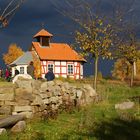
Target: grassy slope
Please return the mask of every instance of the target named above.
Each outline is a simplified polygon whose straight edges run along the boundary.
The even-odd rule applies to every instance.
[[[98,89],[98,91],[101,95],[102,93],[103,101],[97,104],[86,107],[81,109],[79,112],[75,110],[72,114],[64,113],[59,115],[58,119],[56,120],[43,121],[37,120],[33,120],[30,122],[28,122],[28,126],[24,134],[23,133],[21,134],[9,136],[10,139],[15,140],[51,140],[87,140],[89,139],[94,140],[130,140],[134,139],[135,140],[140,139],[140,115],[139,113],[137,101],[136,102],[135,108],[130,110],[124,111],[117,111],[114,109],[114,105],[119,102],[125,101],[130,97],[137,95],[140,95],[140,87],[130,88],[124,84],[118,84],[108,83],[107,81],[103,81],[99,84]]]

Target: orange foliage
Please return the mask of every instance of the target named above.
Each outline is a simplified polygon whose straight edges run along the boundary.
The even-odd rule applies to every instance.
[[[22,55],[24,54],[22,53],[24,53],[22,49],[15,44],[11,44],[9,47],[8,52],[5,54],[3,54],[3,59],[6,65],[7,64],[8,65],[9,64],[16,60],[16,59]]]
[[[41,78],[41,65],[39,57],[33,52],[32,53],[33,59],[34,69],[35,67],[34,74],[35,78],[38,78],[36,79]]]

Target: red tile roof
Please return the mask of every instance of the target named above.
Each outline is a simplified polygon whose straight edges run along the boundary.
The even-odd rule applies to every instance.
[[[55,43],[50,43],[50,47],[43,47],[39,44],[41,43],[36,42],[32,42],[32,46],[35,50],[39,56],[41,60],[60,60],[75,61],[82,61],[86,62],[86,60],[82,57],[67,44]]]
[[[41,36],[47,36],[52,37],[53,35],[44,29],[43,29],[40,31],[35,35],[34,34],[34,38]]]

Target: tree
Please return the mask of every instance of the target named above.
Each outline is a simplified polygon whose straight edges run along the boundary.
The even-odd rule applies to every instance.
[[[34,74],[34,75],[36,79],[41,78],[41,65],[39,57],[33,52],[32,53],[33,59],[34,69],[35,67]]]
[[[3,54],[3,59],[6,65],[10,64],[11,63],[16,60],[16,59],[22,55],[23,55],[24,51],[23,53],[22,49],[15,44],[11,44],[9,47],[8,52],[5,54]]]
[[[7,26],[12,18],[16,12],[20,7],[25,0],[10,0],[10,2],[8,2],[6,7],[4,8],[0,14],[0,28],[3,28]],[[0,7],[1,9],[3,8],[1,7]]]
[[[130,84],[131,88],[133,86],[134,76],[134,63],[138,61],[140,58],[140,51],[139,53],[140,48],[139,43],[136,39],[136,38],[133,33],[127,32],[129,37],[129,38],[125,40],[127,41],[123,41],[121,45],[117,46],[116,56],[119,58],[123,58],[128,61],[131,66],[131,73]]]
[[[138,76],[140,76],[140,61],[139,59],[136,63],[136,71]]]
[[[111,58],[111,49],[112,45],[111,37],[113,32],[111,28],[111,25],[106,22],[108,21],[105,21],[105,18],[99,15],[96,10],[95,7],[98,9],[98,5],[100,5],[100,0],[97,0],[94,2],[84,0],[78,1],[80,0],[76,0],[72,1],[68,0],[63,2],[66,4],[62,4],[66,6],[64,8],[59,5],[61,4],[57,1],[53,2],[54,4],[57,8],[59,12],[68,17],[78,25],[79,25],[80,28],[76,30],[75,37],[76,43],[76,47],[82,55],[86,57],[90,57],[95,60],[94,69],[95,73],[94,74],[94,84],[93,86],[96,91],[97,88],[97,81],[98,67],[98,63],[99,57],[106,58]]]
[[[114,64],[114,68],[112,72],[112,75],[113,77],[122,81],[124,81],[126,77],[130,75],[131,70],[131,66],[128,61],[122,58],[123,59],[118,59]]]
[[[112,32],[111,25],[109,24],[105,24],[103,20],[102,20],[97,17],[95,18],[97,19],[92,20],[91,25],[90,23],[84,24],[84,27],[85,31],[77,31],[76,34],[76,41],[78,45],[80,48],[80,52],[82,52],[82,55],[85,56],[90,56],[95,60],[94,69],[95,67],[94,82],[94,88],[96,91],[97,87],[97,81],[98,67],[98,63],[99,57],[106,58],[111,58],[112,55],[111,54],[112,41],[111,39],[113,31]]]
[[[107,12],[109,10],[103,11],[102,8],[102,1],[105,4],[103,1],[99,0],[92,1],[90,0],[72,0],[74,1],[68,0],[63,0],[63,4],[58,0],[53,0],[53,3],[59,12],[65,16],[68,17],[78,25],[80,25],[81,29],[81,30],[77,31],[76,34],[76,42],[83,47],[79,48],[84,52],[85,55],[92,56],[92,58],[95,58],[95,73],[94,86],[96,90],[97,73],[98,69],[98,61],[99,57],[107,58],[112,57],[113,54],[116,58],[116,51],[114,50],[118,50],[118,46],[122,46],[125,37],[124,32],[129,28],[126,25],[127,22],[130,22],[130,19],[127,17],[134,17],[129,15],[134,12],[133,4],[134,6],[135,1],[133,0],[121,0],[123,1],[118,0],[108,1],[109,5],[108,5],[111,10]],[[123,57],[119,57],[117,58],[121,58]],[[92,30],[94,29],[95,31]],[[112,54],[110,53],[113,52]]]

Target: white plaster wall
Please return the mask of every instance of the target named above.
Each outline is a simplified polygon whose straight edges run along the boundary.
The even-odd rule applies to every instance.
[[[62,61],[61,64],[62,66],[66,66],[66,62],[64,61]]]
[[[55,73],[60,73],[60,67],[55,67]]]
[[[60,65],[60,61],[55,61],[55,65]]]
[[[27,74],[27,66],[29,65],[20,65],[12,67],[12,77],[16,76],[15,75],[15,69],[17,69],[20,73],[20,67],[24,67],[24,74]]]
[[[61,67],[61,69],[62,73],[66,73],[67,72],[66,69],[68,68],[64,67]]]

